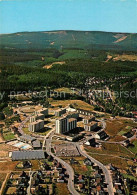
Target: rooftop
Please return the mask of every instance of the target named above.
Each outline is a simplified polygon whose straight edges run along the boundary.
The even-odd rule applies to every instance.
[[[35,140],[32,142],[32,146],[35,147],[41,147],[40,141],[39,140]]]
[[[12,160],[24,160],[39,159],[44,159],[45,158],[45,154],[44,151],[40,150],[34,150],[32,151],[13,151],[12,154]]]
[[[73,121],[77,121],[77,119],[73,118],[71,118],[67,121],[72,122]]]
[[[94,118],[94,116],[85,116],[84,119],[89,119],[87,120]]]
[[[37,120],[37,121],[30,123],[32,125],[37,124],[41,122],[43,122],[43,120]]]
[[[58,111],[66,110],[66,108],[61,108],[56,110],[54,111],[56,112],[60,112]]]
[[[36,138],[34,137],[32,137],[28,135],[24,134],[25,135],[20,136],[20,138],[25,140],[30,141],[36,140]]]
[[[88,126],[92,126],[98,123],[94,121],[91,122],[85,125]]]

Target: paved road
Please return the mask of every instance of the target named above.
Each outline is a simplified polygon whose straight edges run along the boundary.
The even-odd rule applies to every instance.
[[[108,185],[108,191],[109,195],[114,195],[113,188],[112,180],[111,175],[108,169],[101,163],[93,158],[87,154],[85,150],[83,150],[81,146],[77,143],[76,144],[78,149],[81,155],[84,156],[92,161],[92,162],[97,164],[103,171],[104,172],[106,181]]]
[[[75,190],[74,185],[74,172],[71,166],[67,163],[58,157],[55,156],[51,151],[51,144],[52,136],[54,135],[54,131],[52,132],[51,133],[48,140],[47,138],[46,140],[46,150],[48,154],[49,155],[50,155],[59,162],[66,168],[67,172],[69,175],[68,184],[68,188],[71,194],[74,195],[79,195],[79,193]]]
[[[50,138],[50,134],[52,137],[55,131],[55,128],[51,130],[44,138],[43,144],[42,148],[44,149],[45,147],[46,141],[48,138],[49,136]]]
[[[29,120],[31,116],[31,115],[27,117],[26,117],[24,121],[22,121],[18,128],[18,130],[22,136],[24,133],[22,129]]]
[[[29,175],[30,179],[28,183],[29,185],[27,189],[27,194],[31,195],[31,186],[32,174],[32,173],[30,168]]]

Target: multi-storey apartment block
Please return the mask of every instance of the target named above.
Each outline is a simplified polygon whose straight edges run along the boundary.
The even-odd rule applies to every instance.
[[[29,124],[29,131],[34,132],[38,131],[44,128],[44,120],[38,120]]]

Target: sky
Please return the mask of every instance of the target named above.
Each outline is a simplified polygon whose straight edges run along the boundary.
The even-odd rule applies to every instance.
[[[28,31],[40,31],[63,30],[74,30],[97,31],[121,32],[137,33],[137,0],[0,0],[0,33],[10,33]]]

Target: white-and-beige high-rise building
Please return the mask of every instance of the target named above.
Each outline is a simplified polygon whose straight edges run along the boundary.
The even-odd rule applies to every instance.
[[[44,114],[36,114],[38,115],[31,116],[30,119],[30,123],[35,122],[37,120],[44,120],[45,117]]]
[[[34,132],[38,131],[44,128],[44,120],[38,120],[29,124],[29,131]]]
[[[56,119],[56,133],[61,134],[69,132],[71,130],[76,128],[77,126],[77,119],[73,118],[61,117],[63,118]]]

